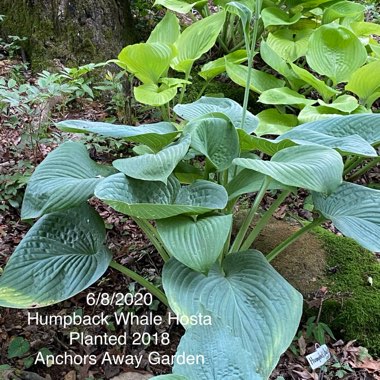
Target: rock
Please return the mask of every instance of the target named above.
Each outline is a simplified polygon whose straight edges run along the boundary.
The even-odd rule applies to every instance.
[[[74,370],[73,370],[69,372],[65,375],[64,380],[75,380],[77,379],[76,375],[76,371]]]
[[[112,378],[111,380],[145,380],[153,378],[155,376],[152,374],[147,373],[131,372],[125,372],[127,373],[120,374],[117,376]]]

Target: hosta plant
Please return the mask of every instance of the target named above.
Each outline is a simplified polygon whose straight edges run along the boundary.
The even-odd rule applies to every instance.
[[[242,106],[229,99],[203,98],[195,103],[175,106],[175,110],[187,123],[183,129],[172,123],[157,123],[136,127],[85,121],[63,121],[57,126],[64,131],[96,134],[115,137],[140,144],[141,155],[115,160],[111,166],[96,164],[81,143],[68,141],[57,148],[37,167],[27,187],[22,210],[22,219],[38,219],[11,257],[0,279],[0,305],[4,307],[26,308],[43,307],[71,297],[97,281],[110,266],[138,281],[180,316],[209,315],[213,325],[188,325],[178,348],[181,353],[205,355],[204,366],[174,364],[173,373],[188,379],[224,379],[228,374],[234,379],[266,379],[292,340],[301,317],[302,296],[272,268],[269,262],[304,232],[326,220],[331,220],[344,234],[353,238],[370,250],[379,251],[380,215],[380,191],[342,181],[344,168],[352,157],[377,159],[373,145],[380,143],[379,115],[362,115],[348,116],[301,125],[274,141],[256,136],[257,118],[248,112],[242,121]],[[93,196],[134,219],[151,240],[165,262],[162,275],[164,292],[131,270],[115,262],[105,244],[105,224],[86,200]],[[268,219],[291,191],[295,192],[298,187],[310,190],[319,216],[281,244],[266,256],[250,247]],[[243,194],[256,192],[252,207],[238,233],[231,236],[234,205]],[[253,227],[251,223],[265,192],[278,189],[276,200]],[[264,161],[253,153],[261,151],[272,157]]]
[[[331,220],[342,233],[353,238],[370,250],[380,251],[380,191],[343,181],[343,176],[355,162],[362,160],[376,162],[378,156],[374,148],[380,141],[379,115],[369,114],[346,116],[300,125],[275,140],[264,139],[257,134],[258,119],[246,109],[247,87],[244,107],[230,99],[204,97],[190,104],[177,104],[174,109],[180,123],[162,122],[137,126],[120,125],[78,120],[68,120],[58,123],[58,128],[69,133],[91,133],[135,143],[135,156],[116,159],[111,165],[98,164],[91,159],[83,144],[72,141],[65,142],[46,157],[33,174],[27,187],[21,212],[22,219],[37,219],[9,260],[0,279],[0,305],[4,307],[25,308],[43,307],[69,298],[95,283],[110,266],[137,281],[180,316],[186,331],[178,347],[179,354],[203,356],[202,364],[194,365],[174,361],[173,374],[158,378],[193,380],[204,379],[267,379],[295,335],[302,312],[302,295],[275,271],[270,262],[301,235],[326,220]],[[137,273],[113,260],[110,251],[106,248],[104,223],[96,212],[87,202],[92,196],[134,220],[152,242],[165,263],[162,272],[162,289],[154,285]],[[291,192],[296,192],[299,187],[311,191],[317,215],[314,220],[297,231],[266,256],[251,246],[271,216]],[[252,205],[237,233],[232,233],[235,206],[243,195],[255,193]],[[258,208],[267,191],[277,191],[277,196],[271,207],[257,219]],[[186,323],[198,315],[211,320],[211,324]],[[256,30],[250,38],[249,56],[254,52]]]

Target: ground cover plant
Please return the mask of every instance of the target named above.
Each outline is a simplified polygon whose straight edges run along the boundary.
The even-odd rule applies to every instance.
[[[182,96],[174,109],[162,109],[167,121],[137,126],[122,125],[66,119],[56,125],[63,131],[73,133],[91,133],[135,143],[135,157],[117,158],[111,166],[98,164],[90,158],[83,144],[73,141],[63,143],[38,166],[28,183],[20,215],[24,220],[38,219],[11,257],[0,279],[0,305],[4,307],[27,308],[43,307],[70,298],[98,280],[109,266],[139,282],[180,317],[186,331],[178,348],[179,353],[205,356],[204,364],[197,366],[175,363],[172,374],[158,377],[171,379],[265,379],[269,377],[280,356],[291,343],[298,327],[302,311],[302,296],[273,269],[270,262],[301,235],[326,220],[331,220],[342,233],[353,238],[370,250],[379,252],[380,213],[380,191],[345,181],[352,169],[362,162],[368,162],[366,169],[379,159],[375,148],[380,143],[379,114],[363,114],[338,117],[299,125],[275,140],[260,138],[258,118],[246,110],[258,27],[257,22],[251,33],[243,33],[248,57],[246,92],[243,106],[230,99],[205,97],[189,104],[181,104]],[[93,196],[133,219],[146,234],[165,262],[162,277],[163,290],[114,260],[105,245],[105,224],[86,201]],[[184,89],[194,60],[208,50],[203,48],[192,54],[180,45],[185,51],[179,55],[174,39],[164,42],[152,42],[125,50],[118,60],[140,80],[146,97],[170,93],[170,102],[176,95],[178,86]],[[317,217],[282,243],[266,256],[250,247],[271,216],[289,194],[299,188],[310,190]],[[238,232],[232,235],[235,204],[243,194],[257,192],[251,208]],[[252,228],[252,223],[261,201],[268,190],[278,190],[276,201]],[[226,11],[242,19],[242,28],[248,27],[252,11],[239,2],[225,4]],[[156,36],[176,23],[173,16],[166,16],[151,35]],[[185,79],[170,78],[165,75],[173,61],[185,73]],[[207,47],[214,43],[226,14],[220,13],[209,18],[218,19],[218,33],[207,34]],[[145,58],[145,49],[156,52],[164,56],[163,61]],[[258,1],[255,8],[256,20],[262,11]],[[214,24],[203,22],[201,29]],[[199,323],[191,323],[195,315]]]

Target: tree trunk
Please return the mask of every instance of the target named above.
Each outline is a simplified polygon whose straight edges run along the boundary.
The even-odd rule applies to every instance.
[[[57,59],[66,66],[79,65],[91,62],[100,62],[117,57],[118,52],[125,46],[135,41],[135,33],[129,0],[1,0],[0,13],[6,16],[4,22],[0,24],[0,31],[3,36],[14,35],[27,38],[25,45],[25,51],[32,65],[33,70],[40,70],[44,68],[55,66],[53,60]]]

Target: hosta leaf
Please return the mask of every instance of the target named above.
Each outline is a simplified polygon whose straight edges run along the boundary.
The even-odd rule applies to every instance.
[[[201,214],[219,209],[225,208],[228,198],[227,192],[225,191],[224,187],[208,181],[196,181],[190,185],[181,188],[178,180],[173,176],[169,177],[167,185],[161,182],[149,182],[127,177],[124,174],[120,173],[109,177],[99,186],[95,190],[95,195],[100,199],[118,211],[131,216],[146,219],[160,219],[183,214]]]
[[[313,194],[315,208],[321,212],[326,218],[330,219],[337,228],[345,235],[354,239],[364,247],[372,251],[376,252],[380,251],[380,191],[371,189],[351,183],[343,182],[330,196],[326,197],[320,194]]]
[[[297,144],[287,139],[286,140],[278,141],[250,135],[241,130],[238,130],[239,138],[239,142],[241,150],[244,151],[258,150],[269,155],[272,155],[281,150],[285,148],[290,147]]]
[[[350,27],[353,31],[358,37],[362,36],[379,35],[380,35],[380,25],[372,22],[352,22],[351,24],[350,22]]]
[[[161,5],[172,11],[184,14],[190,12],[192,8],[196,6],[198,4],[204,4],[205,2],[204,0],[198,1],[196,1],[192,3],[186,1],[176,0],[156,0],[154,4],[155,5]]]
[[[178,135],[178,132],[172,123],[166,122],[162,122],[138,126],[118,125],[108,123],[87,121],[85,120],[67,120],[57,123],[56,125],[59,129],[66,132],[77,133],[95,133],[105,137],[120,138],[130,141],[146,145],[155,150],[158,150],[167,145]]]
[[[281,88],[276,88],[270,89],[262,93],[259,98],[258,101],[265,104],[278,105],[295,105],[301,108],[308,105],[315,104],[316,100],[307,99],[302,95],[286,87]]]
[[[160,106],[166,104],[176,96],[178,86],[170,87],[163,85],[159,86],[152,83],[147,83],[149,84],[144,84],[134,88],[134,95],[136,100],[141,103],[150,105],[155,106]]]
[[[174,44],[178,38],[180,34],[180,27],[178,19],[174,14],[170,12],[166,12],[165,16],[162,19],[156,26],[151,33],[147,41],[149,43],[156,43],[154,42],[169,44]]]
[[[89,205],[85,204],[79,207],[46,215],[37,221],[18,246],[8,262],[0,279],[0,306],[6,307],[23,308],[41,307],[53,304],[69,298],[87,288],[101,277],[108,267],[111,258],[111,254],[104,245],[105,239],[105,232],[104,223],[95,211]]]
[[[375,100],[380,97],[380,61],[376,61],[361,67],[352,74],[345,88],[346,90],[354,93],[359,96],[361,102],[370,108]]]
[[[224,23],[225,17],[225,11],[221,11],[194,23],[185,29],[178,39],[175,45],[176,45],[178,51],[176,56],[172,60],[171,65],[174,70],[183,72],[189,74],[194,61],[198,59],[214,45],[218,35]]]
[[[325,101],[329,100],[333,96],[339,94],[339,91],[336,90],[326,85],[323,81],[316,78],[313,74],[306,70],[292,63],[290,63],[292,69],[297,76],[302,80],[311,86],[319,92],[322,96]]]
[[[252,68],[251,76],[250,85],[251,90],[260,94],[265,91],[271,89],[279,87],[283,87],[286,83],[282,80],[277,78],[271,74],[266,73]],[[248,67],[246,66],[226,62],[226,67],[227,73],[231,80],[241,86],[246,87],[248,72]]]
[[[226,71],[225,63],[226,61],[235,64],[244,63],[247,59],[247,54],[246,50],[237,50],[213,61],[211,61],[202,66],[201,70],[198,74],[203,78],[208,81],[209,81],[218,75]]]
[[[26,189],[21,212],[22,219],[26,219],[37,218],[47,213],[55,211],[64,210],[78,205],[84,202],[92,196],[96,185],[103,180],[103,178],[115,172],[113,168],[100,165],[91,160],[86,149],[83,144],[72,142],[66,142],[50,153],[45,159],[36,169],[29,181]]]
[[[319,74],[328,76],[336,84],[342,82],[347,81],[355,70],[362,66],[365,62],[367,57],[367,53],[365,48],[357,37],[348,29],[332,22],[331,24],[323,25],[314,32],[311,36],[308,51],[306,55],[306,59],[310,67]]]
[[[350,1],[339,1],[325,9],[322,20],[322,24],[327,24],[332,22],[337,19],[348,18],[358,21],[363,21],[365,10],[365,6],[361,4]]]
[[[257,128],[258,122],[258,118],[248,111],[246,115],[245,125],[241,126],[242,109],[241,105],[233,100],[226,98],[203,97],[193,103],[185,104],[177,104],[174,108],[174,110],[179,116],[188,121],[197,118],[210,114],[216,113],[220,113],[225,115],[229,118],[236,128],[239,128],[244,130],[250,134]]]
[[[321,120],[330,119],[334,117],[338,117],[343,115],[344,113],[341,112],[335,109],[323,106],[311,106],[309,105],[302,109],[299,114],[298,117],[299,124],[302,124]]]
[[[291,16],[287,13],[278,7],[267,7],[262,10],[261,15],[265,28],[272,25],[291,25],[297,22],[301,17],[301,13],[297,13]]]
[[[259,125],[255,132],[256,136],[267,135],[280,135],[288,131],[294,127],[298,124],[298,118],[294,115],[281,113],[277,109],[273,108],[262,111],[257,116],[259,120]]]
[[[143,180],[152,181],[161,181],[165,183],[177,165],[187,153],[190,145],[190,136],[184,136],[177,142],[170,145],[159,152],[154,154],[145,154],[141,156],[133,157],[124,159],[120,159],[113,161],[113,166],[120,171],[130,177]]]
[[[320,146],[297,146],[286,148],[278,152],[268,161],[253,159],[239,158],[234,160],[234,164],[249,169],[257,171],[270,177],[286,185],[300,187],[328,194],[334,191],[342,181],[343,163],[341,156],[334,150]]]
[[[248,379],[253,380],[258,380],[262,379],[255,371],[252,364],[253,358],[251,354],[242,347],[242,340],[232,334],[231,329],[225,326],[219,325],[214,322],[211,326],[195,326],[188,330],[182,338],[178,347],[177,352],[183,353],[184,352],[188,355],[193,355],[199,358],[199,363],[192,365],[185,363],[174,363],[173,372],[186,376],[185,379],[210,380],[208,379],[221,380],[227,379],[232,380]]]
[[[259,191],[265,178],[264,174],[247,169],[243,169],[225,186],[229,196],[229,199],[233,199],[243,194]],[[268,190],[279,190],[288,189],[293,190],[292,188],[285,185],[272,179],[268,187]]]
[[[376,152],[372,146],[360,136],[355,134],[344,136],[333,136],[318,130],[313,130],[305,128],[294,128],[294,129],[284,134],[276,139],[276,142],[290,140],[300,145],[320,145],[338,150],[344,154],[354,154],[364,156],[377,156]]]
[[[281,57],[263,40],[260,45],[260,55],[264,62],[286,78],[288,81],[292,89],[297,91],[300,88],[305,84],[305,81],[301,80],[290,68],[285,60]]]
[[[358,135],[372,145],[380,143],[380,114],[363,114],[359,115],[342,116],[326,120],[322,120],[301,125],[293,129],[292,133],[297,130],[301,133],[301,129],[307,129],[337,137],[344,137],[354,135]],[[282,138],[286,138],[286,134],[280,137]]]
[[[174,175],[177,177],[180,182],[186,184],[190,184],[196,180],[199,179],[203,179],[204,177],[204,173],[200,168],[196,168],[196,167],[184,161],[181,161],[177,166],[174,171]]]
[[[169,45],[155,42],[157,43],[141,43],[127,46],[119,54],[118,58],[122,63],[126,65],[127,70],[133,74],[144,83],[157,83],[160,77],[167,72],[171,60],[173,56],[173,50]]]
[[[230,328],[234,336],[240,338],[244,349],[252,355],[251,367],[256,373],[257,378],[261,380],[267,379],[282,354],[290,344],[297,330],[302,311],[302,296],[283,279],[271,266],[260,252],[252,250],[229,255],[223,262],[223,270],[214,267],[209,273],[207,277],[202,274],[194,272],[174,259],[169,260],[165,265],[163,273],[163,285],[171,307],[176,314],[182,316],[196,315],[206,310],[211,314],[213,324],[220,322],[224,326]],[[192,327],[185,326],[191,334]],[[210,334],[209,330],[205,330],[205,334]]]
[[[213,118],[209,117],[204,119],[196,120],[187,124],[185,131],[188,131],[191,136],[191,147],[207,157],[211,163],[218,171],[222,171],[228,168],[231,164],[233,159],[239,156],[240,151],[237,131],[233,124],[221,118]]]
[[[354,110],[358,108],[359,104],[356,98],[350,95],[342,95],[337,98],[331,103],[327,103],[319,99],[318,103],[325,107],[331,108],[342,112],[349,113],[353,112]]]
[[[285,60],[292,62],[301,57],[305,55],[307,50],[310,36],[314,31],[309,29],[298,30],[284,29],[280,29],[273,33],[269,33],[266,41],[269,46],[281,57]]]
[[[200,217],[195,221],[192,217],[180,216],[157,221],[157,231],[169,253],[183,264],[198,272],[207,273],[219,257],[232,226],[232,215],[223,215],[219,216],[212,216]]]

